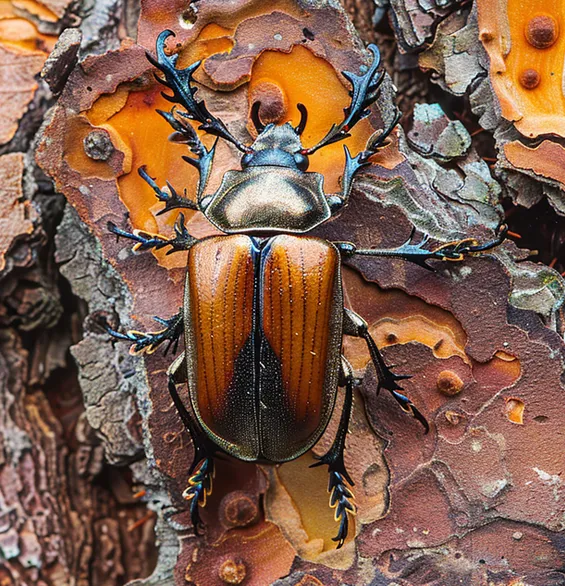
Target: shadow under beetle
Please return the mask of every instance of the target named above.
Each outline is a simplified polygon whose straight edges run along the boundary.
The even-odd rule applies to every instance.
[[[423,247],[427,239],[415,244],[412,237],[400,248],[359,250],[349,242],[331,242],[303,235],[325,221],[347,204],[355,175],[384,144],[398,121],[398,116],[385,129],[372,135],[363,151],[353,157],[345,146],[345,162],[340,193],[325,195],[322,174],[307,171],[309,154],[349,136],[350,129],[369,113],[368,107],[377,99],[384,73],[378,70],[380,59],[378,48],[369,45],[374,60],[363,75],[342,72],[352,87],[342,123],[334,124],[323,139],[313,147],[303,148],[300,137],[308,119],[306,109],[300,103],[301,121],[297,127],[261,123],[258,102],[252,106],[252,120],[259,135],[250,146],[243,144],[197,99],[192,77],[200,62],[181,70],[176,68],[177,55],[167,56],[164,44],[173,31],[163,31],[157,39],[156,58],[148,54],[149,59],[165,76],[156,78],[174,93],[166,99],[183,107],[160,113],[174,129],[173,139],[186,144],[193,154],[182,158],[200,171],[196,202],[179,195],[169,183],[167,191],[160,188],[142,166],[138,171],[164,205],[162,213],[179,208],[201,211],[211,223],[226,235],[197,239],[189,234],[180,212],[172,239],[139,231],[129,233],[110,223],[108,228],[117,235],[133,240],[135,252],[170,247],[170,251],[189,251],[183,309],[170,319],[155,318],[164,328],[157,332],[131,331],[125,334],[106,328],[115,337],[133,342],[132,352],[153,351],[162,343],[176,346],[184,333],[185,351],[175,359],[168,371],[170,395],[193,441],[195,454],[185,495],[190,501],[191,518],[196,532],[200,524],[199,510],[211,490],[215,454],[221,451],[242,460],[278,463],[298,458],[318,441],[332,416],[338,387],[346,388],[338,431],[330,449],[315,465],[328,465],[330,502],[340,527],[334,540],[341,548],[348,533],[349,515],[355,514],[351,479],[344,465],[344,451],[355,381],[352,368],[341,354],[343,334],[365,339],[378,376],[378,389],[387,389],[405,412],[413,416],[429,431],[427,420],[403,393],[399,382],[410,377],[393,373],[385,363],[362,318],[342,305],[341,258],[360,255],[400,258],[428,269],[428,260],[460,261],[467,255],[488,250],[503,242],[504,229],[495,240],[482,245],[471,239],[450,243],[429,251]],[[242,152],[241,169],[226,172],[216,193],[208,194],[206,188],[213,161],[215,146],[208,150],[200,140],[191,122],[199,123],[198,128],[229,142]],[[187,382],[191,407],[182,402],[175,385]]]

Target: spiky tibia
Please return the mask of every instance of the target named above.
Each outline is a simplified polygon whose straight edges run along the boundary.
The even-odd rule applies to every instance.
[[[189,209],[197,211],[199,209],[197,204],[186,197],[186,189],[184,195],[185,196],[180,196],[171,184],[167,181],[167,185],[168,191],[163,190],[158,186],[153,178],[148,175],[145,165],[138,169],[138,173],[142,179],[144,179],[153,190],[158,200],[165,203],[165,207],[156,214],[160,215],[174,209],[183,208]]]
[[[179,340],[184,328],[184,323],[182,311],[180,311],[171,318],[165,319],[155,316],[153,320],[166,327],[161,330],[154,332],[143,332],[135,330],[131,330],[124,334],[113,329],[106,325],[106,331],[113,337],[117,339],[134,342],[130,348],[130,354],[134,355],[142,353],[152,354],[163,343],[168,342],[165,348],[165,356],[172,347],[174,353],[176,353]]]
[[[332,539],[338,543],[337,549],[342,547],[348,534],[349,528],[349,516],[357,514],[353,494],[348,485],[352,487],[354,483],[346,469],[344,461],[344,455],[348,426],[350,421],[353,398],[353,388],[355,380],[350,364],[342,356],[341,379],[340,384],[345,385],[345,396],[338,429],[332,445],[326,454],[316,458],[319,460],[310,466],[314,467],[328,465],[329,479],[330,507],[335,509],[335,520],[339,522],[338,534]]]
[[[330,471],[328,490],[330,494],[330,507],[335,509],[334,520],[339,523],[338,533],[332,540],[337,542],[337,549],[342,548],[349,531],[349,515],[356,515],[357,511],[352,491],[348,488],[346,479],[343,475],[336,471]]]
[[[186,408],[177,391],[176,384],[186,381],[186,355],[183,351],[174,361],[168,369],[168,386],[169,392],[178,413],[192,441],[194,450],[194,457],[189,472],[188,486],[183,494],[184,498],[190,501],[190,511],[191,519],[195,533],[197,534],[201,525],[199,508],[205,506],[207,498],[211,493],[214,473],[214,458],[218,448],[205,434],[199,424],[190,412]]]
[[[460,262],[471,256],[487,252],[503,243],[508,230],[507,224],[502,224],[497,228],[495,238],[482,244],[474,238],[468,238],[443,244],[430,250],[423,247],[429,242],[430,238],[426,234],[418,243],[414,243],[415,227],[412,231],[407,241],[398,248],[390,249],[357,249],[355,245],[349,242],[334,242],[341,254],[347,258],[355,256],[371,256],[396,258],[410,262],[431,271],[436,270],[431,266],[427,264],[429,260]]]
[[[140,230],[135,230],[132,232],[128,232],[119,228],[112,222],[108,222],[107,226],[109,231],[116,235],[118,238],[122,237],[132,240],[136,243],[132,248],[132,252],[142,252],[153,249],[157,251],[170,245],[171,249],[166,253],[189,250],[198,240],[190,235],[186,227],[184,214],[180,213],[179,214],[174,226],[175,238],[168,238],[159,234],[154,234]]]
[[[188,481],[188,486],[183,493],[183,498],[190,502],[189,508],[192,522],[195,534],[199,534],[199,529],[202,524],[199,511],[201,507],[205,507],[207,498],[212,493],[214,472],[214,462],[212,458],[206,457],[197,463]]]
[[[404,395],[400,393],[403,389],[399,384],[400,381],[410,379],[411,375],[394,374],[391,369],[386,363],[380,352],[369,331],[367,322],[357,314],[351,310],[346,308],[344,312],[343,334],[364,339],[366,343],[374,366],[376,371],[378,382],[377,393],[382,389],[388,390],[394,398],[405,412],[409,414],[421,423],[427,434],[429,430],[429,425],[426,419],[411,401]]]

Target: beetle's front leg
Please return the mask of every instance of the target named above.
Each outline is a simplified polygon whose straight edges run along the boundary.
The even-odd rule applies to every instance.
[[[119,228],[112,222],[108,222],[107,226],[109,231],[117,236],[133,240],[136,244],[131,248],[135,252],[140,252],[153,249],[158,250],[170,246],[171,248],[167,254],[178,251],[185,251],[190,249],[199,240],[190,235],[186,228],[184,215],[180,212],[174,227],[175,237],[169,239],[164,236],[157,234],[153,234],[139,230],[135,230],[131,233]]]
[[[130,354],[138,354],[144,352],[151,354],[162,344],[166,342],[165,354],[167,354],[170,348],[173,347],[173,353],[176,353],[179,339],[183,332],[184,327],[183,310],[166,320],[155,316],[155,321],[166,327],[156,332],[142,332],[134,330],[130,330],[126,334],[113,330],[107,323],[105,326],[107,332],[116,339],[124,340],[132,342],[130,349]]]
[[[344,145],[345,159],[346,159],[343,174],[341,178],[341,193],[328,196],[328,201],[332,214],[336,213],[348,203],[354,179],[359,170],[370,164],[370,157],[378,152],[378,151],[389,143],[388,137],[396,126],[401,116],[399,111],[396,116],[384,130],[377,131],[370,137],[364,150],[352,157],[348,147]]]
[[[469,238],[444,244],[430,250],[423,247],[430,239],[426,235],[420,242],[414,243],[415,228],[412,232],[408,240],[398,248],[392,249],[357,249],[355,245],[349,242],[334,242],[343,257],[351,257],[355,255],[397,258],[416,264],[428,270],[435,270],[432,266],[428,265],[428,261],[432,260],[456,262],[461,261],[468,257],[488,251],[500,245],[505,240],[508,229],[507,225],[503,224],[497,229],[496,238],[481,245],[475,238]]]
[[[376,370],[378,381],[377,393],[383,388],[390,392],[393,397],[399,404],[403,411],[411,415],[421,423],[425,429],[426,434],[429,430],[429,424],[425,418],[408,397],[399,392],[404,389],[399,385],[399,381],[411,378],[411,375],[399,375],[392,372],[385,362],[380,352],[369,331],[367,323],[358,315],[349,309],[345,309],[343,325],[343,333],[350,336],[363,338],[367,344],[371,358]]]
[[[194,456],[189,472],[188,486],[183,493],[183,497],[190,502],[190,514],[195,534],[198,534],[202,523],[200,517],[199,509],[206,505],[207,497],[211,494],[214,474],[214,461],[213,457],[217,449],[203,432],[198,424],[186,408],[177,392],[176,385],[185,382],[187,378],[186,371],[186,357],[184,351],[171,365],[168,371],[168,387],[171,397],[179,415],[193,442]]]
[[[333,539],[337,544],[338,549],[342,547],[347,536],[349,528],[349,515],[356,515],[356,507],[354,501],[354,496],[348,485],[353,487],[354,483],[345,468],[344,459],[345,444],[352,406],[354,379],[352,368],[343,356],[342,361],[339,385],[345,387],[345,397],[338,429],[333,444],[327,453],[318,459],[320,460],[310,466],[328,465],[329,477],[328,491],[330,495],[330,507],[335,508],[335,520],[340,523],[338,533]]]

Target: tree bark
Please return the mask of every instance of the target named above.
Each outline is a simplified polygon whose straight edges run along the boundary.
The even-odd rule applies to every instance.
[[[267,10],[261,0],[219,0],[43,1],[39,10],[8,2],[0,42],[2,94],[0,128],[0,220],[0,583],[23,585],[244,585],[248,586],[518,584],[546,586],[565,583],[562,567],[564,416],[562,412],[564,254],[561,118],[542,109],[550,93],[530,102],[531,92],[553,92],[543,64],[524,81],[520,63],[534,63],[538,55],[517,32],[533,27],[534,14],[482,0],[414,2],[410,0],[280,0]],[[377,43],[387,75],[371,115],[354,129],[348,144],[354,155],[402,109],[401,126],[355,182],[350,204],[342,214],[314,232],[331,241],[352,241],[360,248],[394,248],[409,239],[413,227],[435,247],[465,237],[487,242],[504,220],[514,236],[492,252],[430,272],[397,260],[349,260],[343,270],[346,305],[365,318],[388,363],[411,377],[404,389],[432,425],[428,436],[388,397],[378,396],[376,374],[362,342],[346,338],[343,349],[361,382],[356,391],[345,462],[355,482],[358,511],[348,543],[335,551],[333,514],[327,505],[325,469],[309,469],[312,453],[279,467],[218,461],[214,490],[202,514],[207,530],[195,537],[183,496],[193,448],[166,391],[166,372],[171,356],[131,356],[126,343],[111,341],[102,323],[124,330],[154,330],[153,316],[171,317],[182,303],[185,256],[133,255],[106,230],[108,220],[125,229],[170,233],[176,217],[161,216],[153,193],[136,174],[142,164],[161,186],[166,181],[195,198],[196,171],[181,161],[182,147],[166,141],[170,130],[154,109],[169,109],[145,55],[162,29],[173,29],[182,67],[202,58],[197,96],[245,143],[257,136],[248,119],[252,103],[260,100],[263,121],[298,123],[296,103],[306,103],[310,115],[304,144],[314,144],[343,114],[350,87],[340,71],[359,73],[369,60],[363,43]],[[324,174],[326,192],[338,191],[345,158],[340,142],[312,160],[310,169]],[[239,169],[238,153],[219,143],[209,189],[217,189],[226,170]],[[313,455],[325,453],[336,430],[342,401],[339,397],[335,414]],[[213,233],[202,215],[188,213],[188,229],[197,237]],[[545,83],[525,88],[537,74]],[[512,50],[505,53],[503,39],[512,38]]]

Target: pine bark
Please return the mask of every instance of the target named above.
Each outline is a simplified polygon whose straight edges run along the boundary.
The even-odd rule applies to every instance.
[[[259,0],[239,0],[228,14],[219,0],[80,0],[52,0],[46,17],[10,5],[12,32],[0,38],[0,82],[5,89],[0,104],[0,583],[22,586],[215,585],[277,586],[506,584],[563,585],[563,417],[562,413],[564,251],[563,186],[556,179],[516,168],[501,154],[518,133],[502,115],[489,74],[489,57],[480,40],[478,7],[469,1],[343,0],[279,2],[276,15],[264,14]],[[283,41],[310,50],[334,71],[357,71],[367,57],[362,44],[377,43],[388,75],[369,123],[378,130],[401,108],[401,127],[389,150],[358,179],[348,211],[316,234],[327,239],[354,241],[362,247],[399,246],[409,237],[413,226],[439,243],[466,237],[488,240],[503,217],[522,238],[490,257],[428,275],[400,264],[350,262],[344,272],[347,303],[374,324],[388,360],[415,377],[406,387],[425,406],[437,433],[425,439],[388,398],[377,397],[375,373],[354,341],[344,347],[363,383],[356,395],[348,458],[360,496],[357,537],[340,552],[329,551],[315,533],[326,531],[324,511],[313,496],[322,477],[296,469],[228,463],[220,467],[205,518],[209,527],[205,537],[193,536],[182,494],[193,450],[164,390],[168,358],[158,355],[142,359],[130,355],[125,344],[112,343],[101,325],[150,328],[152,314],[168,317],[182,303],[182,268],[127,255],[104,231],[107,219],[128,222],[135,213],[118,196],[117,179],[137,172],[103,120],[87,145],[74,116],[93,109],[90,98],[152,91],[150,70],[144,52],[168,23],[200,49],[230,39],[228,57],[209,60],[201,92],[242,138],[250,136],[245,78],[262,49],[281,50],[273,27],[281,26]],[[284,104],[276,89],[263,87],[265,113],[275,117]],[[190,36],[203,19],[214,27],[213,41]],[[234,166],[233,152],[219,150],[219,169]],[[328,445],[336,426],[333,420],[316,453]],[[71,149],[64,141],[76,131],[81,138]],[[34,30],[29,38],[20,32],[23,21]],[[527,248],[540,251],[534,263],[528,260]],[[206,231],[195,219],[191,229]],[[109,164],[102,177],[99,161]]]

